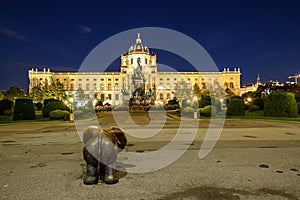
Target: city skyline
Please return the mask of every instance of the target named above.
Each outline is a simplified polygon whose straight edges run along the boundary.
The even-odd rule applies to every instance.
[[[255,82],[258,73],[263,81],[273,80],[286,81],[294,81],[294,79],[288,79],[288,76],[300,73],[300,42],[299,37],[300,7],[298,2],[255,1],[241,2],[237,1],[211,2],[203,2],[199,3],[191,1],[184,4],[179,4],[168,2],[157,2],[151,1],[148,7],[136,1],[112,3],[103,3],[92,1],[71,3],[67,1],[46,1],[41,3],[36,1],[3,1],[0,7],[0,69],[1,79],[0,90],[7,90],[11,86],[16,85],[26,91],[28,86],[27,70],[38,66],[40,71],[44,66],[54,71],[76,71],[90,51],[101,42],[113,35],[129,29],[148,26],[169,28],[183,33],[194,39],[205,48],[221,71],[225,68],[241,68],[241,84]],[[186,63],[180,59],[175,59],[167,53],[155,50],[159,63],[176,67],[184,71]],[[112,66],[115,70],[119,65],[119,59]],[[132,41],[128,41],[129,47]]]

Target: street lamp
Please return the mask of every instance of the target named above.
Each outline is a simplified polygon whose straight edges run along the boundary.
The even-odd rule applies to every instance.
[[[73,97],[71,97],[69,98],[70,106],[70,121],[74,121],[74,115],[72,107],[73,105],[73,101],[74,101]]]
[[[196,96],[193,97],[194,105],[194,119],[197,119],[198,118],[197,113],[198,97]]]

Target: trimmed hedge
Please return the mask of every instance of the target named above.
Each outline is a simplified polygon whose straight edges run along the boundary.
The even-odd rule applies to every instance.
[[[300,102],[297,103],[298,110],[298,114],[300,114]]]
[[[68,118],[70,113],[68,112],[70,111],[64,110],[54,110],[49,113],[49,118],[52,119],[66,119]]]
[[[295,95],[296,102],[300,102],[300,90],[296,92]]]
[[[207,106],[203,107],[205,108],[201,108],[199,109],[200,113],[200,117],[202,115],[207,117],[214,116],[217,112],[216,108],[213,106],[209,105]]]
[[[182,115],[186,117],[193,117],[194,113],[194,111],[195,111],[193,107],[189,106],[185,107],[182,111]]]
[[[1,100],[0,101],[0,115],[3,115],[5,110],[7,110],[12,109],[14,102],[8,99],[3,99]]]
[[[252,105],[258,106],[259,108],[259,110],[264,110],[264,98],[256,98],[255,100],[254,98]]]
[[[61,101],[54,101],[47,103],[45,107],[43,109],[43,117],[49,117],[50,112],[54,110],[63,110],[70,111],[70,109]]]
[[[206,96],[202,97],[198,102],[199,106],[199,108],[205,108],[203,107],[213,104],[211,102],[212,100],[210,96]]]
[[[264,114],[265,116],[278,117],[298,117],[298,109],[295,97],[293,93],[284,92],[280,92],[278,91],[269,95],[266,99],[264,107]]]
[[[245,114],[244,104],[243,100],[242,100],[239,98],[232,98],[234,99],[230,99],[228,104],[227,113],[228,116],[244,116]]]
[[[31,120],[36,119],[34,105],[32,99],[28,98],[17,98],[15,101],[15,103],[13,115],[13,120]]]
[[[50,112],[47,114],[48,113],[44,113],[44,111],[48,103],[53,102],[59,102],[59,100],[52,98],[48,98],[50,99],[44,99],[43,103],[42,116],[44,117],[48,117]]]
[[[259,106],[255,105],[251,105],[249,108],[250,113],[251,112],[261,110]]]

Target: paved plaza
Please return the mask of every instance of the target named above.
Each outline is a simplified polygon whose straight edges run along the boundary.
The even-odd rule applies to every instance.
[[[180,158],[171,164],[159,170],[146,173],[117,172],[120,179],[116,185],[106,185],[102,183],[95,185],[84,185],[82,179],[85,169],[85,164],[82,154],[83,145],[73,122],[57,121],[14,123],[0,125],[0,175],[0,199],[123,199],[160,199],[165,200],[170,199],[300,199],[300,123],[284,121],[227,119],[220,137],[215,147],[206,157],[199,159],[199,150],[209,127],[210,119],[201,119],[197,133],[193,142],[189,144],[188,149]],[[159,134],[145,139],[128,136],[128,144],[125,151],[139,153],[157,151],[169,143],[174,136],[179,126],[180,118],[168,114],[164,127]],[[146,113],[131,113],[132,120],[138,125],[143,126],[147,125],[149,117]],[[100,114],[100,126],[107,127],[116,124],[111,112]],[[128,170],[134,166],[125,163],[127,158],[120,153],[117,164]],[[187,131],[189,125],[196,122],[192,119],[185,119]],[[162,122],[158,120],[153,123],[154,127]],[[128,119],[124,117],[124,126]],[[122,111],[117,115],[122,117]],[[88,118],[85,124],[89,124]]]

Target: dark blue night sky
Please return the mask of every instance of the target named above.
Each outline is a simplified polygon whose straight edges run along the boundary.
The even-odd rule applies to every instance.
[[[202,45],[208,52],[221,71],[224,67],[240,67],[242,72],[242,84],[255,82],[258,72],[263,81],[273,80],[288,81],[288,76],[300,72],[300,3],[296,1],[274,1],[268,0],[234,1],[230,0],[218,1],[129,1],[90,1],[14,1],[10,0],[0,2],[0,90],[6,90],[11,86],[15,85],[27,90],[28,85],[27,70],[38,65],[40,69],[44,66],[50,67],[54,71],[76,71],[89,52],[102,41],[115,34],[129,29],[141,27],[162,27],[176,30],[190,36]],[[157,53],[159,63],[182,66],[181,59],[175,60],[166,54],[161,55]],[[130,45],[135,41],[129,41]],[[147,45],[147,41],[142,42]]]

